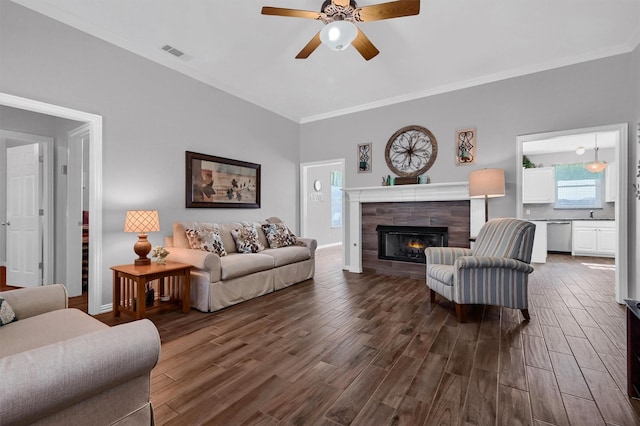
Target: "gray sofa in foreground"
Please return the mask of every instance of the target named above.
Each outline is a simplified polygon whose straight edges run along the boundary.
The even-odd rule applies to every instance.
[[[0,292],[1,296],[13,310],[18,320],[0,327],[0,425],[39,424],[44,425],[153,425],[153,413],[150,401],[150,372],[159,360],[160,340],[156,327],[147,319],[111,327],[76,309],[68,309],[67,291],[62,284],[51,285]]]

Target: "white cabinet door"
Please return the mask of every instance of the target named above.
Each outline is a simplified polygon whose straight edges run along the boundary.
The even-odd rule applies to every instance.
[[[547,222],[535,221],[530,221],[536,225],[533,248],[532,251],[531,263],[546,263],[547,253]]]
[[[607,167],[605,170],[605,202],[615,202],[618,189],[618,176],[616,163],[612,162]]]
[[[616,230],[614,221],[573,221],[572,228],[572,255],[579,256],[594,256],[615,257],[616,249]]]
[[[588,255],[595,254],[597,249],[597,237],[595,228],[588,226],[581,226],[574,221],[572,237],[572,255]]]
[[[523,169],[523,197],[522,204],[530,204],[551,203],[555,202],[555,175],[553,167],[543,167],[537,168]]]
[[[615,256],[616,250],[616,232],[615,228],[605,227],[607,228],[598,228],[597,239],[597,250],[600,255],[604,255]]]

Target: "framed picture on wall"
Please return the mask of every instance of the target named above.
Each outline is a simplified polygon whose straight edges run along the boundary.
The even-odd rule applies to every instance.
[[[469,129],[457,130],[455,135],[456,141],[456,165],[468,165],[476,163],[476,142],[477,130],[474,128],[467,128]]]
[[[371,172],[371,166],[372,144],[370,143],[363,144],[358,144],[357,148],[358,162],[358,173],[367,173]]]
[[[186,151],[186,184],[185,188],[187,208],[260,208],[260,173],[261,165],[247,162],[202,154]]]

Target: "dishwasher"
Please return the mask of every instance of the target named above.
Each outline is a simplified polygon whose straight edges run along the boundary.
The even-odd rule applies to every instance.
[[[572,226],[571,221],[548,221],[547,242],[547,252],[572,253]]]

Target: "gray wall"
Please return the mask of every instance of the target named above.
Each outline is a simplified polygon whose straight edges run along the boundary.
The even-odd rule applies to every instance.
[[[433,132],[438,141],[438,158],[428,173],[432,183],[466,181],[471,170],[496,167],[505,169],[506,185],[506,197],[491,199],[489,209],[489,217],[516,216],[516,174],[520,169],[520,162],[516,162],[517,136],[528,134],[629,122],[633,105],[638,103],[638,96],[632,99],[630,85],[638,93],[636,83],[631,83],[640,75],[636,49],[632,66],[632,55],[626,54],[487,84],[475,87],[380,108],[301,125],[301,161],[316,161],[346,156],[346,180],[348,187],[379,186],[382,177],[390,172],[384,160],[384,149],[389,137],[399,128],[413,124],[425,126]],[[455,166],[455,130],[470,127],[477,127],[477,164],[469,166]],[[373,142],[373,173],[357,175],[355,166],[357,143]],[[629,269],[636,268],[636,257],[631,256]]]
[[[172,222],[182,220],[202,220],[222,222],[236,220],[259,220],[278,215],[296,231],[298,227],[298,168],[299,162],[298,125],[277,115],[29,10],[8,1],[0,2],[0,91],[103,116],[103,239],[102,304],[111,302],[111,276],[109,266],[132,262],[135,257],[133,246],[137,236],[123,233],[125,211],[131,209],[158,209],[162,232],[150,234],[149,239],[153,245],[163,244],[163,236],[170,234]],[[185,209],[185,150],[262,164],[262,205],[260,209]]]

